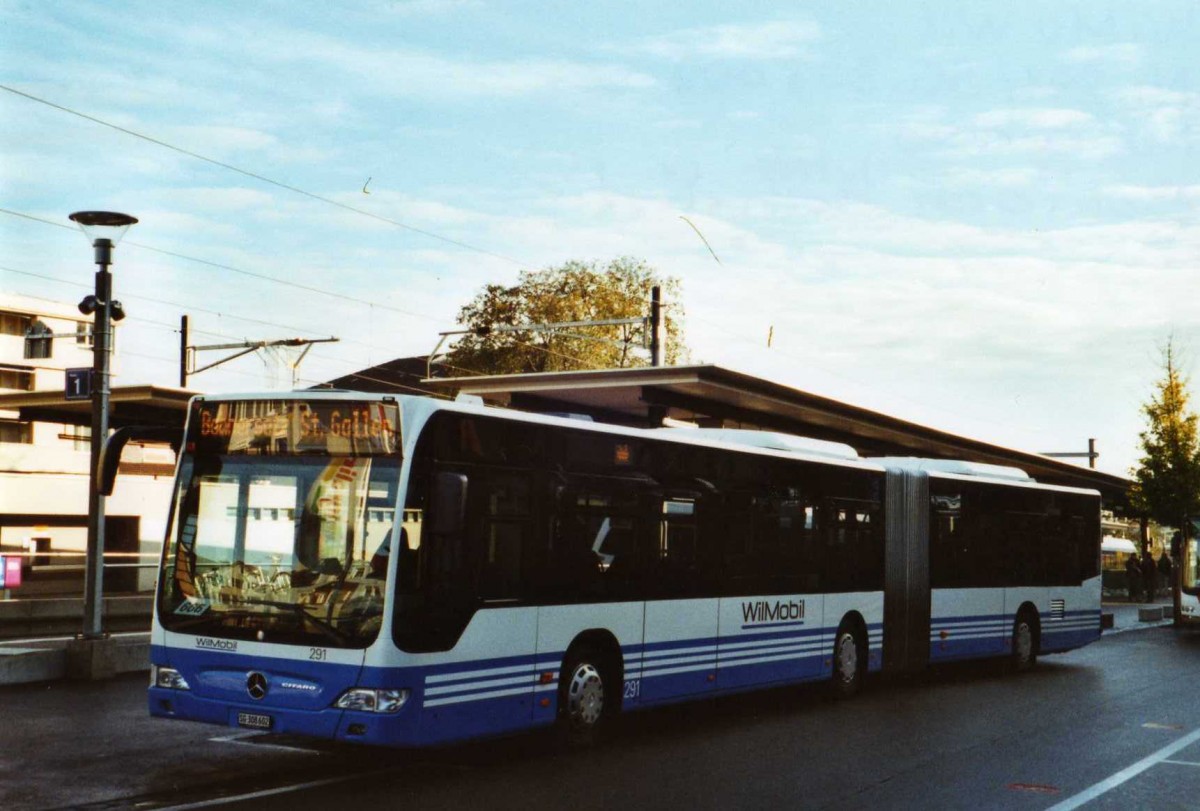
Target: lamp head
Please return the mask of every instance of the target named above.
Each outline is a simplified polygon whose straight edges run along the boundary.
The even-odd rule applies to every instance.
[[[137,218],[123,213],[102,211],[81,211],[70,214],[69,218],[78,224],[94,246],[101,239],[108,239],[110,246],[115,246],[121,239],[130,226],[138,222]]]
[[[96,296],[89,294],[82,299],[78,305],[79,311],[84,315],[91,315],[98,309],[100,303]]]

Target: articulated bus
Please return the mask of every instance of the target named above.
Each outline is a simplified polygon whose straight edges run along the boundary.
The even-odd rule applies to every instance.
[[[634,429],[486,407],[481,403],[340,392],[196,398],[190,405],[155,603],[149,712],[156,716],[378,745],[421,746],[558,724],[569,740],[584,741],[620,713],[675,702],[806,681],[826,681],[842,697],[857,693],[867,673],[914,671],[942,661],[995,656],[1027,669],[1039,655],[1083,646],[1100,636],[1100,504],[1097,492],[1040,485],[1014,468],[917,459],[863,459],[847,446],[771,433],[709,429]]]

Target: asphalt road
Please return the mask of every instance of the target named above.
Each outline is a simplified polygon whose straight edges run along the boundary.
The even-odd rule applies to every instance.
[[[943,667],[915,681],[876,681],[853,702],[832,702],[819,687],[790,688],[628,715],[607,739],[587,751],[566,751],[544,732],[421,753],[326,746],[198,724],[149,719],[144,712],[144,677],[123,678],[104,684],[67,684],[0,688],[0,809],[237,807],[259,809],[338,808],[719,808],[778,807],[835,809],[956,808],[1196,808],[1200,803],[1200,703],[1195,700],[1200,635],[1150,628],[1105,637],[1086,649],[1043,659],[1031,674],[1006,674],[985,663]]]

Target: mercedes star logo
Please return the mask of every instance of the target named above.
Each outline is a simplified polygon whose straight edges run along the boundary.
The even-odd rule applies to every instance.
[[[260,700],[265,697],[268,691],[268,683],[265,675],[259,672],[252,672],[248,674],[246,682],[246,690],[250,697],[256,700]]]

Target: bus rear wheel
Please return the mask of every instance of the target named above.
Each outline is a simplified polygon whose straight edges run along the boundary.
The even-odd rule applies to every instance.
[[[558,722],[562,735],[568,744],[582,747],[591,744],[614,712],[616,697],[605,661],[595,650],[585,645],[569,652],[564,662],[560,675],[558,703]]]
[[[843,699],[851,698],[861,690],[865,660],[862,656],[863,646],[857,630],[850,626],[844,624],[839,629],[835,638],[835,645],[833,655],[832,682],[833,693],[836,698]]]
[[[1024,672],[1030,670],[1035,666],[1037,658],[1037,644],[1035,623],[1028,611],[1021,611],[1014,622],[1012,641],[1011,666],[1015,672]]]

